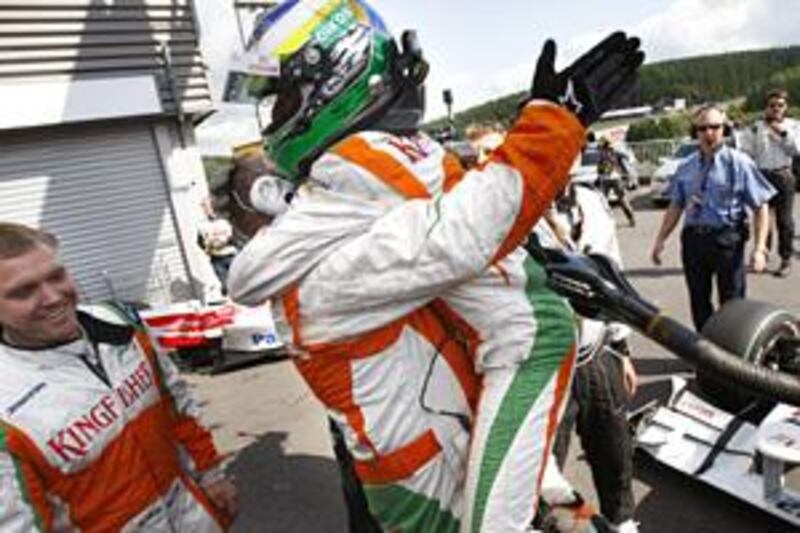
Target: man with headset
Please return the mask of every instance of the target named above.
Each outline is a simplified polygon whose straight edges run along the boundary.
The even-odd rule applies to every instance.
[[[747,209],[753,210],[755,218],[755,240],[750,262],[754,271],[763,271],[766,265],[766,242],[768,223],[768,201],[776,193],[748,156],[724,144],[724,130],[728,128],[724,111],[716,105],[708,105],[699,109],[694,116],[692,134],[698,138],[699,150],[683,162],[675,174],[670,205],[665,213],[651,252],[652,263],[659,265],[666,240],[685,212],[684,226],[681,236],[681,255],[691,303],[691,312],[695,327],[699,332],[713,312],[711,299],[712,281],[716,278],[720,306],[729,299],[745,297],[746,277],[744,259],[745,244],[748,239]]]

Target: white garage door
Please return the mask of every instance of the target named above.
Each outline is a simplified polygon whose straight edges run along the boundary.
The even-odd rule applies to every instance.
[[[185,265],[167,194],[163,170],[149,125],[141,122],[124,122],[0,133],[0,219],[39,226],[57,234],[61,240],[63,256],[80,287],[84,299],[95,301],[113,297],[142,302],[159,303],[183,299],[191,294]]]

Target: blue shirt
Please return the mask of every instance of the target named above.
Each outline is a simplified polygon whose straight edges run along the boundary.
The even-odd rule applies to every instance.
[[[720,146],[709,159],[699,150],[687,158],[678,168],[674,177],[671,189],[671,201],[683,209],[685,213],[684,225],[689,226],[703,226],[719,228],[724,226],[735,227],[747,220],[747,208],[755,210],[774,195],[776,191],[757,168],[751,158],[742,152],[727,146]]]

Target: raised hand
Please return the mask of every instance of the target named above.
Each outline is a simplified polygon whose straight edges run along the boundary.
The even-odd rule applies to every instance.
[[[558,73],[555,72],[556,45],[554,41],[548,40],[544,45],[537,64],[530,93],[530,98],[550,100],[571,110],[584,125],[588,126],[616,104],[632,89],[636,81],[638,69],[644,60],[644,53],[639,49],[640,43],[638,38],[628,36],[622,32],[615,32],[595,46],[566,69]]]

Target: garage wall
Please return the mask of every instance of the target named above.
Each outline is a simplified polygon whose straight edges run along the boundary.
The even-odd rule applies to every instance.
[[[0,0],[0,84],[18,83],[57,78],[76,80],[138,75],[153,75],[156,80],[164,112],[178,115],[208,112],[212,105],[205,67],[198,45],[198,31],[193,0]]]
[[[192,297],[192,289],[169,200],[165,171],[160,161],[152,124],[144,121],[117,121],[112,122],[0,133],[0,218],[43,227],[57,234],[61,239],[64,259],[75,276],[84,298],[94,300],[112,297],[160,303]]]

